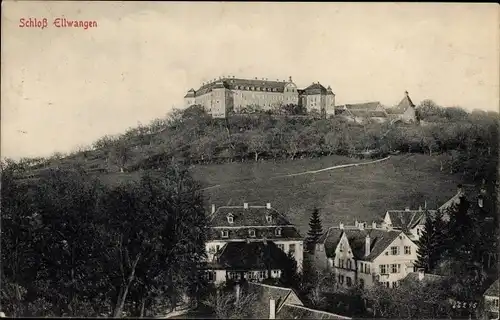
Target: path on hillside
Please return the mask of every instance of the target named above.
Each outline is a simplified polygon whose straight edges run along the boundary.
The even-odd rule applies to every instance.
[[[269,179],[274,179],[302,175],[309,174],[313,174],[326,171],[344,168],[350,167],[354,167],[382,162],[387,160],[391,158],[388,156],[384,158],[366,162],[354,163],[339,165],[334,166],[321,169],[302,172],[298,173],[283,175],[272,177]],[[204,191],[216,188],[221,187],[221,185],[215,185],[205,188],[201,189],[201,191]],[[238,182],[233,182],[236,183]]]

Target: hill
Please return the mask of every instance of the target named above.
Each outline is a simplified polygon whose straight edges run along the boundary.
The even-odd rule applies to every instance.
[[[287,175],[316,170],[342,164],[367,162],[343,156],[330,156],[319,158],[261,162],[250,162],[191,166],[190,170],[195,178],[202,183],[207,211],[212,203],[217,206],[228,205],[241,205],[245,202],[255,205],[263,205],[268,202],[281,212],[286,212],[293,223],[297,224],[302,233],[306,234],[311,210],[315,206],[321,209],[324,228],[343,222],[352,222],[356,219],[363,221],[380,221],[387,209],[403,209],[408,206],[417,208],[427,202],[428,208],[437,208],[455,194],[457,184],[462,182],[461,177],[440,171],[440,166],[445,155],[434,156],[414,154],[391,156],[388,160],[359,166],[291,176]],[[139,172],[106,174],[100,176],[104,182],[114,184],[139,177]]]

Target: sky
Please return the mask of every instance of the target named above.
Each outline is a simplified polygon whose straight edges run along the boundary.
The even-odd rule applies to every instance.
[[[451,3],[394,3],[206,2],[71,2],[3,1],[2,5],[1,156],[13,158],[47,156],[55,152],[69,152],[83,145],[89,145],[103,135],[120,133],[133,126],[164,116],[173,108],[183,108],[183,97],[189,88],[196,89],[205,81],[227,75],[246,78],[288,79],[289,75],[300,88],[315,82],[330,85],[336,95],[336,104],[376,101],[388,106],[397,105],[406,89],[416,104],[425,99],[431,99],[444,106],[460,106],[469,110],[476,109],[498,111],[500,70],[499,9],[497,4]],[[56,28],[51,22],[58,17],[71,19],[96,21],[97,27],[84,30],[79,28]],[[21,18],[47,18],[48,28],[19,28]]]

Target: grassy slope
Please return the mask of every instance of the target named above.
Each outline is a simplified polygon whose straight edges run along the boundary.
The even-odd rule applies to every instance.
[[[325,157],[317,159],[302,159],[277,163],[270,162],[248,163],[235,163],[220,165],[197,166],[190,168],[193,174],[205,187],[221,185],[204,191],[208,206],[213,203],[217,206],[230,204],[241,205],[245,202],[255,205],[263,205],[269,201],[279,211],[287,213],[293,223],[297,224],[303,235],[307,232],[309,215],[312,208],[317,205],[321,210],[324,228],[343,222],[380,220],[387,209],[403,209],[407,206],[415,208],[427,201],[428,208],[436,208],[455,194],[459,178],[440,171],[439,156],[415,155],[393,156],[385,162],[291,177],[276,177],[282,175],[318,169],[336,165],[362,161],[340,156]],[[115,182],[137,177],[137,173],[130,174],[115,174],[103,176],[106,180]]]

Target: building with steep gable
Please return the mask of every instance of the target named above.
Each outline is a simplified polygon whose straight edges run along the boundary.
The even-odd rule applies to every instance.
[[[386,112],[391,120],[392,122],[396,122],[400,121],[404,123],[414,123],[417,121],[416,112],[416,106],[412,101],[409,95],[408,91],[405,91],[403,99],[400,101],[398,105],[391,108],[386,108]]]
[[[335,107],[335,115],[344,118],[348,121],[358,123],[363,123],[370,119],[377,122],[382,123],[388,121],[388,116],[384,108],[379,101],[371,102],[352,104],[348,104],[342,105]]]
[[[303,253],[303,238],[293,224],[283,215],[276,210],[268,203],[264,206],[251,206],[246,202],[242,206],[222,206],[217,208],[213,204],[209,217],[210,222],[206,246],[208,269],[210,270],[209,279],[216,282],[221,282],[227,279],[241,278],[259,280],[269,277],[278,279],[290,253],[296,261],[298,270],[302,269]]]
[[[338,285],[345,287],[359,285],[363,287],[369,287],[376,283],[381,283],[389,287],[394,287],[411,272],[415,272],[414,265],[417,259],[417,245],[403,231],[378,227],[374,222],[369,226],[365,223],[357,223],[353,226],[345,226],[341,222],[338,226],[329,228],[325,234],[319,239],[315,249],[314,258],[318,267],[333,272],[337,278]]]
[[[197,90],[191,88],[186,94],[184,98],[185,106],[188,107],[195,104],[203,106],[207,112],[215,118],[226,118],[229,112],[233,112],[237,113],[250,106],[258,106],[265,110],[270,110],[278,106],[283,105],[291,104],[303,106],[309,111],[316,110],[325,115],[334,114],[335,96],[330,86],[326,88],[318,82],[311,85],[304,89],[299,89],[290,76],[288,81],[271,81],[266,78],[260,79],[246,79],[231,77],[221,77],[221,78],[205,83]]]

